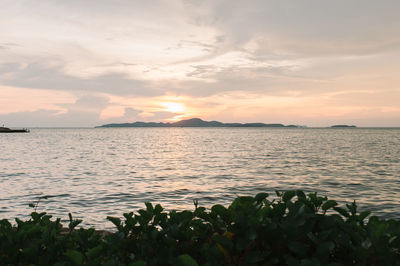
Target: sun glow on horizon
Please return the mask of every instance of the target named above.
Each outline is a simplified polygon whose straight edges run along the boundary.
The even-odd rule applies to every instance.
[[[168,122],[176,122],[186,118],[186,116],[184,115],[177,115],[171,118],[166,120]]]
[[[165,102],[160,104],[164,107],[163,111],[180,114],[184,113],[186,110],[186,108],[184,104],[175,102]]]

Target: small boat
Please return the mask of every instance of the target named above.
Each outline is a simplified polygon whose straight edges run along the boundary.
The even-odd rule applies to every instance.
[[[30,130],[25,128],[21,129],[12,129],[2,126],[4,127],[0,127],[0,133],[26,133],[30,132]]]

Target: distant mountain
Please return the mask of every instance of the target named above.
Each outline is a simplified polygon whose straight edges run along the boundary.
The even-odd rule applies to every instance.
[[[353,125],[335,125],[331,126],[331,128],[354,128],[357,126]]]
[[[280,124],[275,124],[253,123],[224,123],[216,121],[205,121],[201,119],[197,118],[193,118],[191,119],[183,120],[176,122],[171,123],[155,122],[145,122],[123,123],[106,124],[98,127],[101,128],[118,127],[299,127],[293,125],[287,126]]]

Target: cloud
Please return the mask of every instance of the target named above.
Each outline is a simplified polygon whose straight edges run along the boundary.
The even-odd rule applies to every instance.
[[[142,118],[138,115],[143,112],[142,111],[129,107],[124,107],[117,105],[113,104],[115,105],[109,105],[108,108],[104,109],[100,115],[100,120],[99,118],[98,124],[115,123],[121,123],[137,121],[138,120]]]
[[[6,63],[0,64],[0,75],[3,74],[13,73],[20,70],[20,64],[13,62],[15,63]]]
[[[64,104],[60,106],[66,111],[62,112],[58,110],[39,109],[34,111],[24,111],[5,114],[0,114],[0,120],[3,124],[11,126],[28,127],[46,126],[49,127],[92,127],[98,124],[101,111],[107,107],[109,102],[107,98],[99,95],[85,95],[72,104]]]
[[[70,111],[68,112],[74,111],[74,112],[78,111],[89,112],[97,113],[109,105],[109,100],[106,96],[95,95],[91,94],[93,95],[87,95],[83,96],[76,100],[76,102],[72,104],[66,104],[60,105],[65,108],[66,108]]]
[[[399,49],[400,35],[400,24],[397,11],[400,7],[400,2],[394,0],[382,1],[334,1],[324,2],[312,0],[298,2],[266,1],[248,2],[216,1],[203,1],[202,5],[209,11],[203,19],[204,23],[211,25],[224,35],[226,42],[230,42],[231,49],[239,49],[244,47],[251,42],[256,45],[254,57],[263,56],[269,58],[278,56],[282,59],[287,59],[294,56],[298,57],[344,55],[375,54]],[[193,7],[199,3],[195,2]]]
[[[136,120],[138,116],[141,112],[140,110],[137,110],[133,108],[125,108],[124,112],[124,116],[122,117],[123,121],[132,121]]]
[[[7,50],[5,49],[10,49],[14,47],[19,47],[20,45],[16,43],[9,43],[5,42],[7,43],[0,43],[0,49]]]
[[[80,78],[64,74],[61,66],[55,66],[46,67],[42,64],[38,63],[31,63],[26,66],[16,63],[8,63],[0,65],[0,74],[8,74],[1,81],[4,85],[28,88],[35,88],[52,90],[75,91],[90,92],[94,93],[98,92],[107,93],[115,95],[133,95],[150,96],[164,94],[155,88],[150,87],[149,84],[143,81],[130,78],[125,74],[121,73],[110,73],[88,78]]]
[[[170,63],[173,65],[176,64],[193,63],[211,60],[216,58],[232,50],[229,45],[225,45],[224,42],[225,39],[223,35],[219,36],[214,36],[215,40],[212,42],[205,42],[189,40],[180,40],[176,47],[170,47],[166,50],[177,50],[183,49],[187,47],[192,47],[198,50],[205,53],[194,57],[190,56],[187,58]]]

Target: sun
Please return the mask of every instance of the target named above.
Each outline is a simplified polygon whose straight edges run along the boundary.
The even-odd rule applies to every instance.
[[[161,104],[161,105],[166,108],[162,110],[173,113],[184,113],[186,109],[185,105],[181,103],[173,102],[165,102]]]

